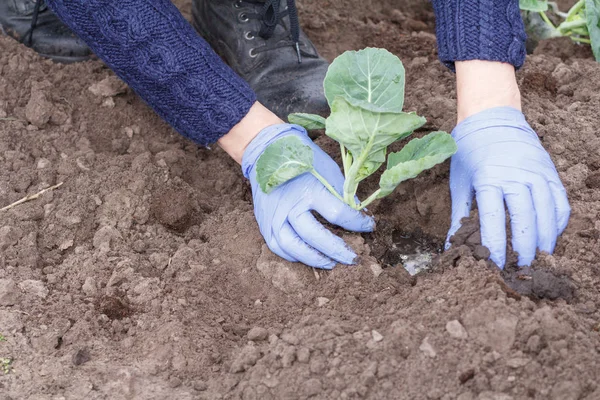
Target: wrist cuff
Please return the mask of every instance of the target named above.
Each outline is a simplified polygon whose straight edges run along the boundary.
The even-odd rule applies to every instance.
[[[438,54],[441,62],[454,72],[454,61],[478,60],[497,61],[511,64],[516,68],[520,68],[524,64],[526,53],[525,45],[526,37],[524,25],[521,17],[518,0],[477,0],[473,1],[457,0],[433,0],[436,22],[436,32],[438,48]]]
[[[453,129],[451,135],[457,142],[474,132],[478,131],[482,128],[487,128],[504,125],[513,127],[518,126],[529,126],[522,112],[515,108],[506,106],[507,107],[493,107],[472,115],[465,119]]]

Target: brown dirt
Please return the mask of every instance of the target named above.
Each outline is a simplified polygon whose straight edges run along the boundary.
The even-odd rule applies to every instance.
[[[61,181],[64,186],[0,215],[0,334],[0,358],[12,360],[5,375],[0,368],[0,399],[369,399],[569,399],[600,399],[600,221],[600,140],[597,129],[600,104],[600,65],[577,53],[568,58],[556,52],[531,56],[520,73],[526,116],[551,153],[570,195],[573,217],[553,256],[541,254],[531,270],[507,272],[504,276],[487,263],[473,233],[438,259],[434,272],[411,277],[389,257],[381,264],[375,259],[413,239],[432,250],[440,247],[449,224],[448,165],[440,166],[403,185],[393,195],[370,208],[378,216],[379,232],[373,236],[344,235],[362,255],[361,265],[319,272],[275,258],[265,247],[254,220],[247,187],[237,166],[220,149],[201,149],[177,135],[128,89],[119,94],[112,77],[102,84],[108,97],[87,90],[113,74],[99,62],[65,66],[45,61],[8,39],[0,39],[0,207]],[[436,62],[432,7],[425,1],[398,2],[301,0],[301,21],[328,59],[348,48],[386,47],[401,57],[407,68],[407,108],[428,117],[427,129],[452,129],[455,116],[453,76]],[[337,151],[328,137],[318,141],[334,155]],[[531,287],[528,291],[513,282],[521,280]],[[189,15],[189,3],[181,1],[183,10]]]

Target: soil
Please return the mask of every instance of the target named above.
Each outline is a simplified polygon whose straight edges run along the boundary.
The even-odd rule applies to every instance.
[[[440,253],[449,222],[448,164],[441,165],[402,185],[393,195],[369,208],[378,217],[378,232],[363,236],[339,232],[362,255],[360,265],[323,272],[281,260],[267,250],[255,223],[247,187],[238,167],[220,148],[200,148],[176,134],[99,61],[57,66],[7,38],[0,40],[0,207],[60,182],[64,185],[0,214],[0,399],[427,399],[494,400],[523,399],[600,400],[600,139],[597,128],[600,105],[600,65],[584,53],[550,43],[543,54],[530,55],[519,75],[526,116],[551,154],[571,199],[572,218],[553,255],[541,254],[530,269],[501,272],[486,260],[486,250],[478,243],[476,215],[456,237],[450,251]],[[427,117],[429,122],[419,134],[436,129],[451,131],[455,117],[454,76],[436,61],[433,13],[429,2],[302,0],[298,4],[304,28],[328,60],[345,50],[374,46],[388,48],[404,61],[407,72],[406,108]],[[401,265],[404,253],[418,249],[433,252],[432,271],[411,276]],[[335,156],[338,148],[325,136],[317,142]],[[178,1],[185,15],[189,17],[190,1]],[[376,185],[375,178],[363,188],[362,196]]]

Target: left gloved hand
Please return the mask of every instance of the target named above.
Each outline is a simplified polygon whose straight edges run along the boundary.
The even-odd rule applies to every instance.
[[[314,268],[331,269],[338,262],[345,264],[353,264],[357,256],[342,240],[320,224],[310,212],[314,210],[331,223],[351,231],[362,232],[372,231],[375,225],[373,218],[353,209],[331,194],[320,181],[311,174],[305,173],[281,185],[268,194],[262,191],[256,177],[256,163],[260,156],[271,143],[286,136],[295,136],[305,145],[311,148],[314,156],[313,166],[338,192],[342,192],[344,177],[335,161],[309,138],[305,130],[300,126],[288,124],[271,125],[262,131],[249,144],[243,155],[242,168],[245,177],[249,179],[252,187],[255,215],[261,232],[269,248],[276,254],[289,261],[295,262],[299,261]]]
[[[452,134],[458,145],[458,150],[451,160],[450,185],[452,201],[452,220],[448,239],[459,229],[461,218],[469,216],[474,191],[476,195],[480,218],[482,244],[490,250],[492,260],[501,268],[505,267],[506,253],[505,202],[510,216],[513,248],[519,255],[518,266],[529,265],[536,255],[536,248],[549,253],[553,252],[557,238],[567,226],[570,214],[570,208],[565,190],[549,155],[542,146],[536,134],[529,125],[520,111],[511,107],[498,107],[485,110],[467,118],[455,127]]]

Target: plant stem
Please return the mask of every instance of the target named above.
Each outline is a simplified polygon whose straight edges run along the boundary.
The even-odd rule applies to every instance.
[[[566,21],[560,24],[557,29],[562,33],[564,34],[570,30],[587,26],[587,24],[586,20],[580,19],[582,20],[572,21]]]
[[[356,181],[357,175],[360,168],[364,163],[368,157],[370,153],[373,146],[374,142],[375,135],[371,135],[369,141],[361,153],[359,158],[353,161],[348,173],[345,178],[344,189],[344,199],[345,203],[356,209],[357,205],[354,199],[358,185]]]
[[[310,172],[314,176],[338,199],[343,202],[345,202],[343,198],[338,193],[329,183],[328,181],[313,168]]]
[[[376,191],[361,203],[357,209],[360,210],[365,208],[375,200],[377,199],[377,197],[381,191],[381,189],[379,189]]]
[[[585,5],[585,0],[579,0],[567,13],[566,17],[564,18],[567,20],[578,13]]]
[[[348,155],[344,146],[341,142],[340,144],[340,148],[342,157],[343,168],[345,177],[348,172],[348,170],[350,166],[348,164]]]
[[[591,44],[591,40],[590,39],[575,37],[571,37],[572,40],[576,42],[588,44]]]
[[[548,17],[545,12],[541,11],[539,13],[541,17],[544,21],[547,24],[553,29],[557,29]]]

